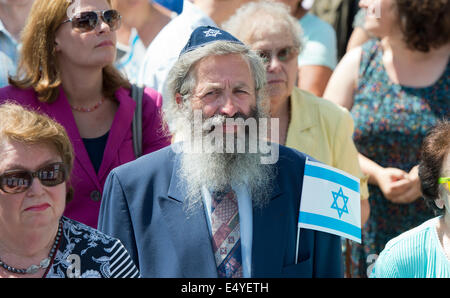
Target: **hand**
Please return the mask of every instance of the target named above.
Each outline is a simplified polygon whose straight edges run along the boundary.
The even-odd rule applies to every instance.
[[[416,166],[408,173],[402,170],[395,168],[383,168],[377,172],[376,178],[378,185],[383,193],[386,199],[394,203],[401,204],[405,204],[410,203],[414,201],[421,196],[420,188],[420,184],[418,176],[418,167]]]
[[[416,200],[422,196],[420,179],[418,173],[419,166],[417,165],[412,168],[408,174],[408,177],[411,182],[411,187],[404,195],[404,200],[406,200],[406,203],[412,202]]]

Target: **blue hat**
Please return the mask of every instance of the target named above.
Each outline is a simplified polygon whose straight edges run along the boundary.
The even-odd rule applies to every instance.
[[[218,28],[210,26],[200,26],[195,29],[192,33],[186,45],[181,51],[179,57],[186,53],[210,43],[218,41],[225,41],[232,42],[244,45],[242,42],[227,32]]]

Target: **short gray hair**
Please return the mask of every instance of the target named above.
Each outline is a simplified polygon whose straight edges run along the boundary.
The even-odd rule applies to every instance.
[[[254,34],[260,30],[264,31],[271,30],[271,32],[280,33],[284,33],[287,28],[291,34],[294,45],[300,52],[302,48],[302,36],[303,32],[299,22],[290,13],[290,7],[283,3],[265,0],[262,1],[250,2],[239,8],[233,16],[223,24],[223,29],[227,31],[242,41],[247,44],[251,43]],[[262,24],[266,26],[261,26]]]
[[[255,85],[256,102],[259,111],[261,115],[265,115],[268,111],[269,99],[265,96],[266,76],[266,70],[262,60],[258,55],[247,46],[233,42],[221,41],[217,41],[181,55],[168,74],[167,85],[165,94],[166,96],[163,101],[163,109],[164,119],[171,129],[174,124],[176,129],[176,120],[182,118],[180,113],[184,113],[186,107],[181,108],[176,102],[175,96],[179,93],[183,98],[184,103],[190,98],[195,87],[197,79],[193,71],[196,64],[201,60],[209,56],[213,56],[235,54],[239,54],[249,62]]]

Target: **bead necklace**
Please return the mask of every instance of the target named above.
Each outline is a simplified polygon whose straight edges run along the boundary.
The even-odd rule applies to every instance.
[[[90,112],[96,110],[105,100],[105,98],[103,96],[102,99],[97,103],[93,106],[88,108],[83,107],[79,107],[70,105],[73,110],[81,112]]]
[[[40,268],[46,269],[50,264],[54,256],[61,237],[62,231],[62,221],[60,221],[59,224],[58,231],[48,257],[42,260],[39,265],[32,265],[25,269],[18,269],[13,267],[6,264],[0,259],[0,266],[4,268],[6,270],[13,273],[18,274],[33,274],[37,272]]]

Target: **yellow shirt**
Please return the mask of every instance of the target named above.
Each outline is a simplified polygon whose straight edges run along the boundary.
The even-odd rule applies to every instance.
[[[344,108],[324,99],[317,97],[310,93],[294,87],[293,91],[290,98],[291,110],[291,118],[288,129],[286,141],[285,145],[305,153],[322,162],[333,167],[340,169],[356,177],[360,178],[360,189],[361,199],[368,199],[369,195],[367,182],[368,177],[363,175],[359,165],[358,156],[358,152],[353,142],[352,136],[354,127],[352,118],[349,112]]]

